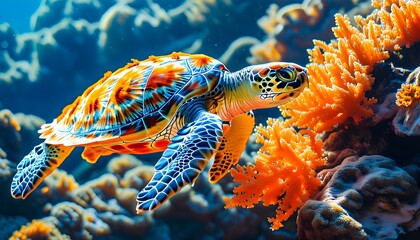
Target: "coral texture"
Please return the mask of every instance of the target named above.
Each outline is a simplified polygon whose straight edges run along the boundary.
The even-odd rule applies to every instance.
[[[396,133],[403,136],[420,136],[420,67],[417,67],[408,77],[406,83],[402,84],[396,95],[397,98],[396,103],[400,107],[396,115],[393,120],[393,125]]]
[[[38,220],[33,220],[32,222],[26,225],[21,227],[20,230],[14,232],[12,236],[11,235],[10,240],[17,240],[38,239],[64,239],[62,240],[70,239],[67,235],[63,235],[53,226],[42,221]]]
[[[278,204],[276,217],[269,219],[274,230],[281,227],[281,221],[285,220],[313,194],[317,192],[318,182],[314,169],[324,164],[323,153],[323,143],[315,138],[316,134],[334,130],[339,125],[349,126],[357,125],[363,120],[374,115],[373,107],[378,100],[366,96],[373,86],[375,80],[371,74],[376,64],[389,58],[391,50],[400,50],[400,45],[408,47],[420,39],[416,34],[410,34],[415,28],[419,14],[420,2],[393,1],[380,4],[373,2],[373,6],[378,9],[365,18],[359,16],[355,18],[359,26],[353,27],[349,17],[339,14],[335,14],[336,26],[332,29],[336,38],[328,44],[318,40],[314,40],[315,48],[309,51],[311,63],[307,66],[310,79],[310,88],[305,90],[299,98],[281,107],[282,113],[288,119],[284,122],[270,120],[266,129],[259,127],[257,131],[259,142],[264,144],[254,163],[245,167],[240,166],[231,171],[234,181],[241,183],[234,190],[235,196],[227,201],[227,207],[235,206],[252,207],[260,201],[265,205]],[[345,142],[345,131],[340,133],[332,132],[327,143],[329,149],[341,148],[336,154],[342,161],[342,157],[350,154],[367,152],[372,153],[383,151],[387,145],[382,139],[377,143],[372,143],[377,139],[368,136],[375,131],[359,136],[365,141],[358,145],[356,137],[354,143]],[[340,214],[336,214],[337,218],[332,217],[330,221],[342,222],[341,215],[347,210],[320,203],[327,212],[337,210]],[[362,224],[343,216],[346,221],[341,227],[351,226],[355,229],[362,229]],[[398,32],[408,31],[403,38],[393,33],[393,27]],[[269,10],[269,16],[277,12],[275,7]],[[302,167],[305,162],[305,170],[301,172],[295,169]],[[313,154],[306,155],[305,149],[311,149]],[[288,154],[290,145],[294,151],[294,155]],[[288,198],[297,192],[293,202]],[[299,228],[306,229],[305,225],[300,221]],[[399,22],[391,25],[389,18]],[[353,128],[352,132],[364,131]],[[273,139],[273,143],[262,139]],[[272,42],[273,46],[282,42]],[[268,25],[279,24],[274,21]],[[300,175],[301,179],[292,178]],[[402,13],[410,16],[405,18]],[[357,148],[348,149],[344,146]],[[268,31],[274,31],[272,26]],[[296,128],[305,130],[295,131]],[[342,163],[337,161],[335,165]]]
[[[226,207],[240,206],[250,208],[261,201],[266,206],[273,205],[277,206],[276,216],[268,219],[272,224],[272,229],[276,230],[283,226],[282,221],[286,220],[308,199],[314,194],[319,185],[319,179],[316,178],[315,168],[321,166],[325,160],[322,156],[323,152],[322,147],[322,142],[315,139],[315,133],[307,130],[302,130],[298,132],[291,127],[286,125],[289,123],[280,120],[268,119],[266,128],[261,125],[257,128],[257,138],[256,142],[263,144],[259,151],[254,163],[245,167],[239,166],[231,171],[234,181],[241,183],[233,191],[235,195],[230,199],[226,199]]]
[[[224,206],[224,193],[219,185],[213,185],[208,182],[206,174],[201,175],[195,184],[195,188],[188,187],[172,198],[154,213],[136,214],[136,204],[135,199],[139,190],[151,179],[154,171],[153,167],[144,163],[131,155],[122,155],[111,159],[106,168],[110,171],[92,180],[79,185],[72,176],[63,171],[58,171],[47,178],[42,188],[41,195],[37,196],[38,199],[48,199],[49,204],[44,207],[45,211],[50,212],[49,216],[38,220],[48,223],[74,239],[94,239],[98,237],[106,237],[120,235],[130,237],[147,235],[148,231],[153,231],[154,223],[158,221],[163,224],[162,220],[169,222],[174,219],[182,219],[192,224],[196,222],[206,225],[208,221],[224,217],[217,215]],[[211,233],[229,231],[233,238],[246,234],[241,231],[237,232],[230,230],[226,225],[231,221],[226,219],[220,224],[221,230],[211,229],[205,230]],[[231,216],[240,216],[245,221],[253,218],[253,224],[258,224],[257,217],[238,210],[230,212]],[[185,232],[180,239],[188,237],[188,232]],[[210,222],[209,227],[214,223]],[[163,234],[160,232],[155,235]],[[195,230],[191,228],[190,232]]]
[[[377,100],[366,97],[366,92],[371,89],[374,79],[370,74],[375,64],[388,58],[389,56],[388,50],[398,50],[400,45],[409,46],[420,38],[417,34],[408,34],[414,33],[420,17],[420,1],[405,1],[394,1],[391,8],[388,1],[382,5],[374,0],[374,6],[379,9],[367,18],[357,17],[356,20],[360,26],[359,28],[353,27],[348,17],[339,14],[335,16],[337,25],[333,30],[336,39],[329,44],[315,40],[315,47],[309,53],[311,62],[308,66],[310,89],[304,91],[298,99],[281,107],[285,116],[291,117],[297,126],[313,128],[316,132],[331,131],[336,125],[348,122],[360,123],[363,119],[373,115],[372,106]],[[403,37],[394,32],[407,32]]]
[[[56,225],[59,229],[63,229],[62,231],[67,234],[73,239],[93,239],[93,236],[106,236],[110,234],[111,230],[108,224],[107,224],[100,218],[98,216],[95,210],[91,208],[83,208],[76,204],[71,202],[66,202],[64,201],[54,206],[51,210],[51,215],[54,218],[46,218],[50,221]]]
[[[327,40],[331,38],[330,29],[333,25],[332,15],[340,10],[351,11],[355,14],[365,11],[365,4],[361,4],[367,0],[353,1],[321,0],[303,0],[302,3],[295,3],[287,5],[282,2],[282,7],[273,2],[267,10],[267,14],[259,19],[257,22],[259,26],[266,34],[264,39],[254,44],[250,50],[252,55],[248,60],[249,63],[256,63],[285,60],[300,63],[304,63],[305,58],[301,57],[305,54],[306,49],[312,47],[312,39],[306,36],[315,36],[319,39],[323,40]]]
[[[74,176],[69,174],[63,170],[58,169],[52,173],[49,177],[45,179],[45,184],[46,186],[41,189],[42,194],[47,196],[50,198],[60,198],[65,196],[70,192],[74,191],[75,190],[79,187],[79,185],[75,180]]]
[[[399,106],[407,107],[418,104],[420,100],[420,67],[417,67],[408,77],[406,83],[401,85],[401,90],[400,88],[396,95],[397,99],[396,104]]]
[[[402,169],[396,166],[394,160],[378,155],[370,155],[372,156],[354,157],[346,158],[342,164],[333,169],[333,175],[324,188],[313,200],[307,201],[299,211],[298,220],[299,227],[298,237],[302,239],[340,239],[344,238],[359,239],[396,239],[399,233],[410,231],[416,228],[416,213],[420,206],[419,189],[415,179]],[[332,173],[328,170],[319,172],[321,175],[328,176]]]

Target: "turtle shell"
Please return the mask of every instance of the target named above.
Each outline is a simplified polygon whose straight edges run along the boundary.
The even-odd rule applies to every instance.
[[[52,123],[44,124],[39,132],[46,143],[55,144],[61,144],[67,146],[88,145],[118,144],[130,142],[153,141],[155,136],[167,127],[179,108],[189,99],[206,93],[215,88],[219,80],[220,71],[227,70],[223,64],[213,58],[200,54],[191,55],[183,53],[173,53],[166,56],[150,56],[147,60],[141,61],[135,60],[114,72],[106,72],[103,78],[91,86],[71,104],[64,108],[61,114]]]

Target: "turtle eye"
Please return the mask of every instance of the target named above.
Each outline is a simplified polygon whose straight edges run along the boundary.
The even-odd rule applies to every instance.
[[[296,79],[296,70],[292,67],[285,67],[287,68],[283,68],[277,71],[276,74],[277,76],[281,81],[288,82],[292,81]]]

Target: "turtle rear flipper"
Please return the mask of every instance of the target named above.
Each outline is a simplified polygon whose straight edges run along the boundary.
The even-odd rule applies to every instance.
[[[137,213],[152,210],[156,208],[162,204],[187,184],[193,184],[206,165],[208,161],[214,154],[218,146],[218,142],[222,135],[222,121],[220,117],[204,110],[196,114],[192,121],[180,129],[177,136],[173,137],[171,142],[156,165],[154,176],[144,189],[138,194],[137,201]]]
[[[25,199],[36,187],[64,161],[74,148],[73,146],[58,146],[45,143],[38,144],[28,155],[27,154],[17,166],[17,172],[13,178],[11,186],[11,193],[14,198],[20,198]]]

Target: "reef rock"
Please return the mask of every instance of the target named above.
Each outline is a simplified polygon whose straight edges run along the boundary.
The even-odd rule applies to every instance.
[[[420,227],[418,221],[418,211],[420,207],[420,198],[419,189],[415,179],[402,169],[398,167],[392,159],[377,155],[359,157],[354,156],[346,158],[342,164],[328,171],[328,176],[332,176],[323,189],[315,196],[314,200],[307,201],[299,211],[297,222],[298,226],[298,238],[304,239],[396,239],[399,234],[415,230]],[[319,174],[325,174],[326,169]]]

